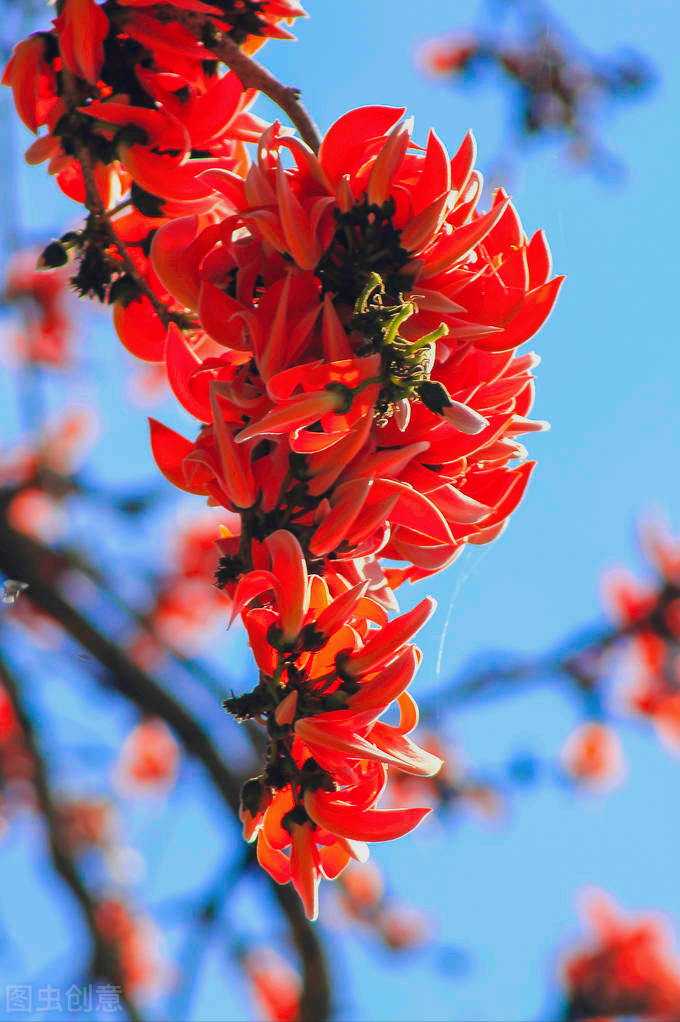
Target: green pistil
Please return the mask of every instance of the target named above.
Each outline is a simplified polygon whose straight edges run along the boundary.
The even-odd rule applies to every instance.
[[[433,360],[435,341],[449,333],[445,323],[414,342],[399,336],[399,328],[417,311],[414,303],[402,301],[385,305],[386,287],[378,273],[371,273],[364,285],[355,304],[355,313],[350,324],[351,329],[363,336],[363,344],[358,353],[362,355],[378,352],[381,356],[380,379],[381,387],[375,408],[375,415],[379,425],[384,425],[393,413],[395,404],[404,399],[415,401],[420,397],[419,389],[429,378]]]
[[[315,270],[324,290],[335,294],[339,303],[354,306],[372,275],[379,275],[387,293],[395,297],[412,287],[413,277],[402,272],[412,255],[401,246],[401,231],[394,227],[392,219],[395,209],[394,200],[390,198],[382,205],[371,205],[365,198],[344,214],[335,208],[336,229],[333,239]]]

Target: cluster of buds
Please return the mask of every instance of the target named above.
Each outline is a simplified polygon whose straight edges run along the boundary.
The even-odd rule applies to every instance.
[[[671,1022],[678,1017],[680,1010],[680,959],[664,920],[652,917],[629,919],[622,917],[609,897],[600,891],[592,891],[584,901],[584,914],[592,931],[591,941],[565,956],[561,970],[567,997],[567,1005],[564,1017],[571,1020],[631,1017],[658,1022]]]
[[[111,189],[102,186],[85,230],[61,241],[81,252],[77,287],[112,301],[117,332],[133,355],[164,364],[173,394],[199,425],[191,440],[152,420],[151,443],[158,467],[173,484],[224,510],[217,581],[245,626],[260,676],[253,691],[226,701],[227,711],[265,727],[267,739],[263,771],[243,787],[241,815],[247,840],[257,840],[258,860],[278,884],[292,881],[310,918],[317,916],[317,883],[369,854],[365,842],[395,838],[417,827],[429,808],[376,809],[390,768],[428,778],[442,761],[410,740],[419,716],[408,688],[421,661],[420,651],[410,640],[435,609],[431,598],[389,621],[399,584],[428,577],[451,564],[467,544],[486,544],[499,536],[523,495],[533,465],[518,437],[546,426],[530,419],[536,356],[516,352],[544,324],[560,289],[542,231],[527,239],[513,204],[500,189],[486,214],[478,210],[483,180],[474,167],[476,146],[469,133],[452,159],[434,131],[420,149],[402,108],[367,106],[347,113],[332,125],[317,151],[277,122],[264,128],[246,111],[253,97],[231,73],[220,76],[210,58],[216,11],[194,0],[161,9],[68,0],[55,26],[60,73],[48,64],[42,35],[28,40],[40,59],[17,53],[5,74],[31,127],[46,118],[51,133],[36,144],[53,158],[56,173],[103,165],[109,181],[130,185],[132,208],[107,215]],[[246,4],[272,26],[302,11],[290,1]],[[69,31],[67,11],[86,10],[88,33]],[[42,94],[55,81],[65,89],[46,114]],[[398,724],[378,719],[395,702]],[[257,141],[252,164],[244,144]],[[230,40],[248,50],[250,36]]]

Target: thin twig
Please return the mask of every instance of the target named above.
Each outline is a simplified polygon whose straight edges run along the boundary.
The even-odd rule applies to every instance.
[[[141,1016],[125,987],[120,963],[114,946],[108,941],[104,940],[97,927],[96,914],[97,904],[84,883],[66,842],[59,821],[58,810],[52,795],[48,771],[30,714],[23,701],[19,683],[0,656],[0,680],[11,702],[32,761],[34,770],[33,779],[40,810],[47,825],[50,852],[55,870],[63,879],[79,903],[88,929],[93,948],[91,971],[95,978],[101,978],[118,988],[121,1001],[132,1022],[141,1022]]]
[[[117,233],[99,193],[95,178],[91,155],[86,145],[76,143],[76,155],[82,170],[86,197],[85,206],[106,233],[111,243],[117,251],[126,275],[132,280],[140,293],[148,299],[166,329],[170,322],[174,322],[178,319],[155,294],[137,268],[129,253],[126,245]]]
[[[318,153],[321,142],[319,130],[308,112],[300,101],[299,89],[283,85],[264,67],[242,51],[238,45],[227,34],[217,31],[211,31],[211,37],[205,47],[235,73],[244,89],[255,89],[268,97],[285,112],[301,137],[314,153]],[[173,20],[179,20],[199,39],[203,40],[204,28],[211,23],[205,17],[186,12],[173,11]]]
[[[211,44],[211,49],[237,76],[244,88],[255,88],[276,103],[287,115],[298,131],[303,141],[317,154],[320,147],[321,141],[318,129],[311,117],[299,99],[299,90],[284,86],[265,68],[252,58],[248,56],[227,36],[222,35],[217,44]]]
[[[538,657],[517,661],[500,655],[496,658],[498,662],[488,669],[472,668],[450,679],[441,688],[425,697],[420,703],[421,717],[427,719],[458,707],[477,698],[513,694],[519,685],[526,685],[558,677],[566,678],[583,689],[592,686],[592,680],[585,669],[588,659],[597,659],[619,642],[624,640],[645,627],[646,618],[627,626],[589,632],[573,637],[557,649]]]

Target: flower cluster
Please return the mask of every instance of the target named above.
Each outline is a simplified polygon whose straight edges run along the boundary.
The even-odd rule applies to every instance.
[[[629,679],[625,699],[628,708],[636,715],[653,723],[663,741],[675,751],[680,745],[680,542],[666,533],[660,526],[650,524],[643,532],[642,539],[646,557],[658,577],[653,583],[643,582],[624,572],[609,575],[606,581],[606,596],[612,614],[625,640],[625,658]]]
[[[173,483],[239,515],[239,527],[223,532],[218,580],[242,615],[262,679],[254,693],[226,704],[236,716],[266,719],[270,738],[268,769],[244,790],[246,833],[258,837],[258,859],[280,883],[292,879],[313,915],[318,874],[333,876],[352,855],[364,855],[351,842],[393,837],[420,822],[423,810],[375,811],[387,764],[427,776],[441,760],[414,748],[406,735],[416,721],[410,703],[397,730],[376,719],[398,695],[403,704],[420,655],[406,641],[431,613],[430,600],[388,624],[384,613],[396,605],[393,591],[402,581],[420,579],[452,563],[466,542],[485,543],[497,537],[521,498],[531,469],[517,435],[544,425],[530,420],[534,355],[516,356],[515,349],[543,323],[557,293],[544,236],[524,237],[516,211],[501,192],[486,215],[475,212],[482,181],[473,169],[474,143],[469,135],[452,161],[433,132],[424,152],[414,148],[401,110],[377,107],[352,111],[329,129],[318,156],[274,125],[259,142],[258,157],[237,191],[233,175],[213,174],[215,185],[229,195],[235,210],[221,222],[201,228],[200,217],[178,219],[157,232],[150,252],[155,271],[173,298],[198,318],[204,334],[221,350],[204,357],[172,326],[164,353],[173,392],[202,425],[194,443],[152,421],[152,444],[159,467]],[[286,151],[294,166],[284,169]]]
[[[86,205],[92,214],[81,231],[70,231],[47,247],[42,258],[47,266],[63,265],[71,254],[78,256],[79,268],[73,282],[79,293],[119,302],[123,311],[131,301],[141,304],[134,312],[151,326],[150,307],[105,230],[100,213],[131,205],[131,209],[117,220],[117,228],[141,277],[162,302],[164,296],[147,262],[148,245],[155,229],[168,217],[212,209],[216,202],[211,185],[201,180],[201,173],[218,166],[242,175],[250,164],[245,144],[256,140],[266,124],[248,111],[257,93],[244,89],[234,73],[221,74],[219,55],[225,43],[238,46],[252,54],[268,38],[293,38],[283,25],[304,14],[297,0],[220,0],[214,5],[195,0],[163,4],[133,0],[111,0],[103,6],[92,0],[64,0],[51,31],[37,32],[17,45],[1,81],[13,89],[17,113],[34,134],[45,128],[25,155],[30,165],[48,161],[48,169],[66,196]]]
[[[638,1018],[669,1022],[677,1018],[680,1011],[680,959],[663,920],[651,917],[629,920],[620,916],[615,905],[603,892],[593,891],[584,903],[585,915],[593,932],[590,943],[566,955],[562,971],[568,999],[568,1005],[565,1017],[573,1019],[632,1016]]]
[[[254,691],[228,699],[224,707],[238,719],[256,721],[268,732],[264,770],[243,787],[241,818],[261,864],[278,883],[294,883],[310,919],[316,917],[318,879],[336,877],[352,859],[365,860],[367,841],[395,838],[417,827],[429,808],[376,808],[390,768],[419,777],[434,776],[442,760],[410,740],[419,713],[408,691],[422,654],[410,640],[435,609],[431,598],[391,620],[399,584],[424,578],[450,565],[467,543],[484,545],[499,536],[522,497],[533,466],[519,437],[546,425],[530,419],[536,355],[516,353],[548,317],[559,289],[543,232],[527,237],[511,200],[499,189],[486,213],[478,209],[483,186],[470,133],[452,158],[434,131],[421,149],[401,108],[369,106],[348,112],[331,126],[317,151],[280,124],[262,125],[247,110],[254,97],[231,72],[220,77],[214,57],[224,53],[225,32],[242,57],[265,35],[282,35],[279,22],[303,13],[294,0],[208,5],[199,0],[164,5],[67,0],[54,29],[20,45],[5,74],[28,126],[48,125],[30,158],[49,156],[63,188],[88,199],[89,221],[58,244],[81,253],[76,288],[112,302],[117,333],[133,355],[164,365],[172,392],[199,425],[191,440],[152,420],[150,442],[159,468],[173,484],[226,511],[216,578],[246,630],[260,676]],[[129,186],[132,208],[105,212]],[[380,720],[393,703],[398,707],[398,724]],[[252,163],[244,144],[257,144]],[[94,178],[101,201],[91,202]],[[236,31],[229,17],[244,14]]]

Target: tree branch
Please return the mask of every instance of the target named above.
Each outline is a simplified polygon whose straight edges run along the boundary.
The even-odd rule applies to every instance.
[[[517,691],[517,686],[533,684],[548,678],[564,677],[583,690],[594,687],[593,680],[588,670],[588,659],[596,663],[601,656],[619,642],[628,638],[651,623],[649,617],[626,626],[588,632],[574,637],[555,650],[538,657],[521,660],[509,660],[506,653],[504,664],[501,653],[498,658],[501,662],[487,669],[470,669],[449,680],[437,691],[428,695],[420,703],[421,715],[423,719],[431,718],[443,709],[451,710],[477,698],[512,694]]]
[[[268,97],[285,112],[301,137],[314,153],[318,153],[321,142],[319,130],[308,112],[300,101],[299,90],[283,85],[263,66],[242,51],[238,44],[226,34],[215,29],[213,24],[203,16],[173,9],[173,20],[179,21],[203,42],[206,28],[210,33],[210,37],[206,43],[206,48],[235,73],[244,89],[255,89]]]
[[[265,68],[252,58],[246,55],[228,36],[221,34],[218,42],[210,44],[210,48],[220,60],[236,74],[244,88],[256,89],[276,103],[287,115],[303,140],[316,154],[319,150],[321,141],[318,129],[311,117],[299,99],[299,90],[284,86]]]
[[[47,825],[49,849],[54,867],[79,902],[93,946],[91,971],[94,977],[103,979],[120,989],[121,1002],[132,1022],[140,1022],[141,1017],[134,1002],[126,991],[119,959],[114,946],[103,938],[98,929],[96,919],[97,902],[90,894],[80,875],[76,864],[64,839],[50,785],[48,771],[29,712],[23,702],[19,684],[0,656],[0,681],[11,702],[34,766],[34,783],[39,807]]]

